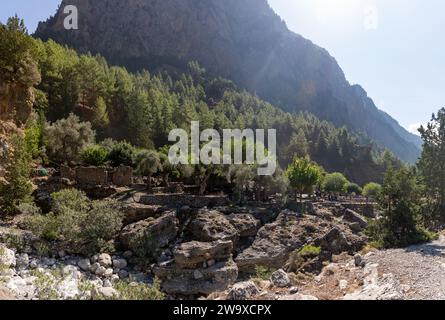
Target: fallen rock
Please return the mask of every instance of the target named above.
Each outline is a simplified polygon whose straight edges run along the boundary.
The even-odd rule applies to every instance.
[[[118,292],[114,289],[111,287],[101,287],[93,290],[92,293],[93,299],[99,299],[104,298],[109,299],[118,298],[119,296]]]
[[[345,291],[348,287],[349,284],[347,280],[340,280],[339,283],[339,289],[343,291]]]
[[[16,259],[14,251],[13,251],[2,245],[0,245],[0,266],[8,268],[15,267],[16,265]]]
[[[260,291],[257,287],[253,281],[248,281],[244,282],[236,283],[229,292],[227,298],[227,300],[247,300],[260,293]]]
[[[291,281],[288,275],[284,270],[280,269],[271,274],[271,281],[274,286],[281,288],[288,287],[291,285]]]
[[[310,295],[306,295],[298,293],[297,294],[289,295],[284,296],[279,298],[279,300],[286,301],[317,301],[318,299],[317,297]]]
[[[112,266],[112,260],[110,255],[105,253],[99,254],[97,262],[103,267],[107,268]]]
[[[205,263],[210,267],[220,261],[227,261],[231,256],[233,245],[231,241],[221,241],[207,242],[199,242],[195,241],[183,243],[176,247],[173,253],[176,265],[178,268],[189,269],[200,267]]]
[[[118,269],[118,270],[126,268],[128,264],[126,260],[127,259],[113,259],[113,268]]]
[[[156,219],[151,218],[126,226],[123,230],[120,236],[120,241],[125,250],[130,250],[134,252],[140,252],[142,243],[151,242],[155,246],[160,248],[165,246],[170,242],[175,239],[178,232],[178,223],[175,212],[169,212]]]
[[[78,265],[80,269],[86,272],[90,271],[91,265],[90,260],[88,259],[81,259],[83,260],[79,260],[77,265]]]
[[[331,255],[339,254],[343,252],[347,252],[351,250],[351,246],[346,238],[346,237],[342,231],[336,227],[332,229],[320,239],[320,244],[322,251],[327,252]]]
[[[125,204],[123,208],[124,216],[123,222],[125,226],[126,225],[138,222],[146,219],[155,217],[161,213],[160,209],[162,208],[161,206],[151,205],[147,205],[135,202]]]
[[[356,254],[354,257],[354,263],[356,267],[364,267],[366,264],[366,262],[365,262],[360,254]]]
[[[174,266],[160,267],[155,267],[153,271],[156,276],[161,280],[161,286],[164,291],[169,294],[194,295],[208,295],[214,292],[226,290],[230,285],[234,284],[238,276],[238,269],[235,263],[231,259],[225,262],[220,262],[209,268],[194,269],[179,269]],[[199,279],[196,279],[197,271],[199,272]]]
[[[217,211],[200,210],[194,220],[190,224],[189,229],[191,233],[197,241],[210,242],[220,240],[229,240],[236,244],[239,235],[237,230],[229,221],[226,216],[221,213]]]
[[[257,266],[278,269],[283,267],[288,260],[291,253],[296,250],[301,248],[313,239],[324,234],[330,230],[330,226],[326,221],[319,217],[315,216],[308,216],[300,217],[297,213],[287,210],[283,210],[278,216],[275,222],[264,225],[259,231],[252,245],[241,252],[235,260],[241,272],[248,273],[254,273]]]
[[[343,218],[344,220],[353,223],[358,223],[362,229],[366,228],[368,224],[367,222],[361,215],[354,211],[350,209],[346,209]]]
[[[228,218],[229,222],[236,228],[240,237],[251,237],[256,235],[261,226],[261,221],[257,219],[251,214],[231,214]]]

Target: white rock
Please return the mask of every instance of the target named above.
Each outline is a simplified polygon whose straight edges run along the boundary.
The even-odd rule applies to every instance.
[[[103,281],[103,287],[107,288],[112,287],[112,282],[108,279],[107,279]]]
[[[291,283],[290,279],[288,275],[284,270],[280,269],[279,269],[272,274],[271,278],[271,282],[277,287],[283,288],[291,285]]]
[[[295,287],[291,287],[289,291],[289,292],[291,295],[294,294],[298,293],[299,289],[300,288],[293,286]]]
[[[110,298],[115,298],[119,296],[118,292],[114,289],[110,287],[102,287],[95,290],[93,290],[93,297],[102,297],[112,299]]]
[[[340,280],[339,283],[339,289],[343,291],[347,289],[349,284],[348,285],[348,281],[346,280]]]
[[[2,245],[0,245],[0,266],[7,267],[5,268],[15,267],[16,265],[16,260],[14,251],[11,250]]]
[[[100,264],[96,262],[97,263],[93,263],[90,268],[90,271],[94,273],[96,273],[97,270],[100,266],[101,268]]]
[[[66,278],[58,284],[57,289],[59,296],[62,300],[68,300],[73,299],[79,296],[80,292],[78,286],[78,281],[74,278]]]
[[[104,276],[108,278],[111,278],[112,277],[114,272],[113,269],[109,268],[107,269],[106,270]]]
[[[103,266],[100,266],[96,269],[95,274],[100,277],[106,276],[105,275],[107,271],[108,270],[104,267]]]
[[[26,254],[17,254],[16,257],[16,265],[18,269],[24,269],[28,268],[30,261],[29,263],[29,258],[28,254],[24,253]]]
[[[119,276],[115,274],[113,276],[112,274],[111,281],[113,283],[114,283],[120,280]]]
[[[100,254],[97,261],[100,265],[106,268],[108,268],[112,266],[112,260],[110,255],[109,254],[103,253],[104,254]]]
[[[227,298],[229,300],[246,300],[251,298],[254,296],[259,294],[260,292],[259,290],[253,281],[248,281],[244,282],[236,283],[229,292]]]

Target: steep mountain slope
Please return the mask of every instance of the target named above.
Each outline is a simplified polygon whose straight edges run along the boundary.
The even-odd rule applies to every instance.
[[[325,50],[289,30],[279,16],[271,9],[266,0],[68,0],[63,0],[61,7],[53,18],[39,25],[35,35],[45,40],[50,38],[73,47],[82,52],[89,51],[102,54],[112,63],[124,65],[133,70],[138,69],[181,71],[189,61],[196,60],[212,74],[232,79],[240,86],[254,93],[287,111],[307,110],[321,118],[332,122],[338,126],[346,126],[356,132],[364,133],[381,145],[390,149],[403,160],[414,162],[421,151],[411,140],[410,134],[382,114],[360,86],[350,86],[334,58]],[[63,7],[67,4],[75,4],[79,11],[79,30],[64,30],[63,25]]]

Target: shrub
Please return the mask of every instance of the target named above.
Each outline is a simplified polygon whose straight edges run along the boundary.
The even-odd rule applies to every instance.
[[[382,187],[380,184],[374,183],[368,183],[363,189],[363,195],[371,198],[376,199],[380,193],[382,189]]]
[[[69,189],[53,194],[53,203],[52,212],[47,215],[36,214],[28,218],[26,225],[34,233],[44,239],[51,241],[61,241],[70,250],[75,253],[83,253],[87,254],[94,253],[106,249],[110,249],[109,243],[121,229],[123,217],[117,202],[112,200],[90,201],[82,192],[72,189]]]
[[[109,155],[106,149],[103,147],[95,145],[96,146],[91,146],[86,148],[82,151],[81,158],[84,165],[91,166],[104,166],[106,163]]]
[[[327,192],[339,193],[343,193],[346,192],[346,187],[348,183],[348,181],[344,175],[340,173],[335,173],[329,174],[325,177],[324,182],[324,190]]]
[[[135,148],[130,144],[126,142],[118,142],[108,146],[111,148],[109,152],[108,159],[113,167],[126,166],[133,166],[134,162],[135,152]]]
[[[268,280],[270,279],[272,274],[275,270],[262,266],[256,266],[255,271],[255,278],[263,280]]]
[[[295,272],[299,270],[306,261],[313,259],[319,256],[322,248],[311,245],[307,245],[302,248],[291,253],[290,257],[289,258],[289,270],[293,272]]]
[[[123,281],[119,281],[113,286],[119,294],[119,300],[165,300],[165,294],[161,292],[160,287],[159,279],[155,279],[154,283],[151,286],[147,284],[141,283],[136,284],[132,283],[133,284]]]
[[[385,176],[385,180],[378,198],[379,206],[382,208],[383,212],[380,218],[370,223],[366,231],[368,235],[372,238],[377,246],[386,248],[393,247],[401,247],[431,240],[432,235],[425,230],[420,223],[422,210],[422,202],[423,186],[418,182],[415,171],[407,168],[403,167],[399,170],[389,169]]]
[[[87,213],[84,220],[81,223],[81,230],[79,235],[83,242],[87,243],[87,251],[94,253],[104,249],[107,247],[107,242],[113,239],[118,234],[122,227],[123,216],[121,210],[121,208],[118,202],[113,200],[104,200],[100,201],[94,201],[92,204],[92,208]]]
[[[70,114],[68,118],[59,120],[53,124],[47,125],[44,130],[44,135],[47,149],[52,160],[56,162],[77,162],[82,150],[88,145],[94,143],[95,138],[95,134],[89,122],[81,122],[79,118],[74,114]]]
[[[32,190],[32,185],[29,179],[31,168],[31,158],[26,146],[24,139],[20,135],[16,135],[11,138],[12,151],[8,156],[10,158],[6,166],[6,173],[3,180],[0,180],[0,208],[4,213],[9,214],[17,213],[20,203],[30,201]]]
[[[346,186],[346,190],[348,194],[350,194],[361,195],[363,191],[361,187],[357,184],[353,183],[348,183]]]
[[[300,201],[302,200],[302,196],[304,192],[311,193],[313,192],[313,187],[320,181],[322,174],[323,169],[316,164],[311,162],[308,157],[304,158],[296,158],[291,165],[290,164],[286,171],[286,175],[289,181],[290,185],[295,191],[295,199],[297,196],[297,192],[300,196]]]
[[[304,258],[314,258],[320,255],[321,249],[322,248],[311,245],[307,245],[298,251],[298,253],[299,255]]]

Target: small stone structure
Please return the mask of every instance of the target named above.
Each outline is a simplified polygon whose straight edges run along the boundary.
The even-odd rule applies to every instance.
[[[85,185],[106,185],[108,182],[108,173],[105,167],[77,167],[75,171],[76,171],[76,180],[78,184]]]
[[[108,185],[123,186],[130,186],[133,182],[133,169],[130,167],[120,167],[109,169],[105,167],[96,167],[92,166],[88,167],[79,167],[71,168],[67,166],[60,166],[60,175],[62,179],[67,179],[75,182],[81,185],[93,185],[95,186],[100,185],[104,186]]]
[[[130,167],[124,166],[120,166],[122,167],[114,168],[114,171],[108,173],[111,177],[111,182],[112,180],[113,185],[120,186],[127,186],[132,184],[133,182],[133,169]]]

